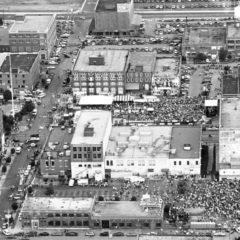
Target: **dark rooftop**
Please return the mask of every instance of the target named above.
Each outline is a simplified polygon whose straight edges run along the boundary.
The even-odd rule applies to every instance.
[[[7,46],[9,45],[9,41],[8,28],[6,28],[0,27],[0,46]]]
[[[99,1],[96,8],[96,12],[111,11],[117,11],[117,4],[120,3],[127,3],[130,1],[128,0],[118,0],[114,1],[110,0],[99,0]]]
[[[222,90],[224,96],[225,95],[238,95],[240,92],[240,88],[239,90],[240,85],[239,78],[231,75],[231,74],[228,75],[224,75],[223,78],[223,86],[222,84],[223,92]]]
[[[11,61],[12,73],[29,72],[35,60],[38,55],[36,54],[11,54]],[[3,62],[0,68],[0,72],[7,73],[5,72],[10,72],[9,56],[7,56]]]

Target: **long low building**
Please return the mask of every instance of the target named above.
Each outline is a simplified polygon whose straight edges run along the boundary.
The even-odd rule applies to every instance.
[[[136,228],[146,228],[150,229],[161,228],[164,207],[162,199],[158,197],[152,197],[146,193],[139,202],[131,201],[113,201],[95,202],[95,198],[66,198],[44,197],[30,197],[25,200],[20,214],[22,218],[21,224],[23,228],[27,227],[32,229],[47,228],[94,228],[115,229],[116,227],[133,229]]]

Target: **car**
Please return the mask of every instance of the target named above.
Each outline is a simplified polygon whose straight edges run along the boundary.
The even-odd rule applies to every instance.
[[[9,235],[11,236],[7,236],[6,239],[16,239],[17,237],[13,235]]]
[[[117,237],[124,236],[124,233],[122,232],[116,232],[112,234],[112,236]]]
[[[37,235],[39,236],[47,236],[51,235],[47,232],[42,232]]]
[[[17,233],[13,234],[16,236],[24,236],[24,232],[19,232]]]
[[[130,237],[134,237],[137,236],[137,233],[126,233],[126,236]]]
[[[10,236],[11,234],[8,229],[4,229],[3,231],[2,229],[2,233],[6,236]]]
[[[37,144],[33,142],[31,144],[30,142],[30,147],[35,148],[33,147],[37,147]]]
[[[85,235],[86,236],[95,236],[95,233],[91,231],[90,232],[86,232]]]
[[[76,232],[67,232],[66,231],[65,236],[78,236],[78,233]]]
[[[63,232],[54,232],[50,234],[52,235],[50,236],[63,236]]]
[[[46,93],[41,93],[37,96],[40,98],[44,98],[46,95]]]
[[[15,150],[16,154],[20,154],[22,149],[19,145],[18,148],[17,146]]]
[[[102,232],[98,235],[101,236],[109,236],[109,232],[105,231],[106,232]]]
[[[25,232],[25,236],[30,237],[34,237],[38,235],[36,231],[31,231],[26,233]]]

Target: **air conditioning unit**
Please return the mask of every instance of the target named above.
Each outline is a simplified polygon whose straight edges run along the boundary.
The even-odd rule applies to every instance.
[[[191,150],[191,144],[184,144],[184,150],[189,151]]]

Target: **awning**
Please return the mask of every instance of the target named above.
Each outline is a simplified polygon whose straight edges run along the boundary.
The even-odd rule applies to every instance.
[[[139,90],[139,83],[127,83],[125,89],[128,90]]]
[[[205,107],[217,107],[218,105],[218,100],[216,99],[212,100],[205,100]]]
[[[112,105],[113,99],[113,97],[112,96],[96,95],[83,95],[85,96],[81,96],[79,101],[79,105],[81,106],[98,105]]]
[[[129,102],[134,100],[134,97],[133,97],[129,95],[118,95],[114,97],[113,101],[118,102]]]

